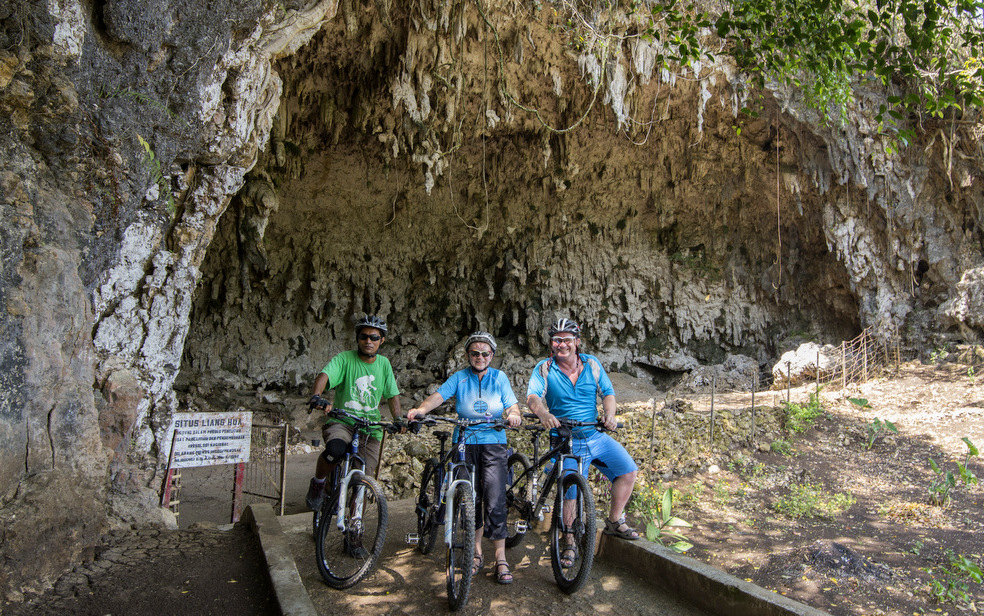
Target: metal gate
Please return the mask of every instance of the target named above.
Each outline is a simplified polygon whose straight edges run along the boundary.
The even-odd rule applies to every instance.
[[[252,426],[249,462],[236,469],[236,495],[241,494],[241,500],[234,497],[233,512],[233,521],[237,520],[244,506],[260,502],[271,502],[277,515],[284,515],[286,482],[286,459],[289,424],[267,425],[254,423]]]

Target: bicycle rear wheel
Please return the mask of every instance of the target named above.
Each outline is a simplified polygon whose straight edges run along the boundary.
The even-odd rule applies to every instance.
[[[506,548],[511,548],[521,543],[532,520],[534,473],[524,474],[531,467],[531,463],[523,453],[515,453],[508,457],[507,463],[508,473],[507,477],[508,481],[506,492],[507,518],[507,536],[505,542]]]
[[[475,522],[474,503],[470,484],[462,483],[455,487],[447,505],[453,507],[451,521],[451,542],[448,546],[447,555],[447,592],[450,609],[454,611],[464,607],[468,600],[472,575],[472,568],[475,546]]]
[[[371,574],[375,568],[384,544],[388,521],[387,503],[381,488],[376,481],[360,472],[354,472],[346,491],[346,505],[343,513],[343,530],[338,530],[337,510],[323,510],[319,524],[316,545],[316,554],[319,571],[327,585],[337,589],[350,588]]]
[[[440,491],[441,485],[440,468],[436,459],[430,459],[426,461],[422,475],[422,484],[416,507],[418,540],[417,549],[423,554],[431,553],[436,541],[440,524]]]
[[[596,538],[595,507],[592,492],[585,478],[576,472],[566,472],[559,482],[551,526],[550,554],[552,567],[555,579],[561,590],[568,594],[574,593],[584,585],[592,568]],[[571,566],[565,567],[561,562],[565,556],[573,556]],[[574,549],[573,553],[568,550],[572,545]],[[564,496],[574,496],[569,500]],[[569,522],[564,521],[565,516]]]

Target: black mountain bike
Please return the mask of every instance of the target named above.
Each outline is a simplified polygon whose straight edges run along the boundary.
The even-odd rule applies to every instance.
[[[431,552],[435,544],[439,528],[443,523],[447,555],[447,590],[449,606],[455,611],[466,605],[470,589],[475,542],[475,466],[465,462],[466,430],[461,428],[481,426],[491,429],[503,429],[507,426],[500,420],[473,420],[438,417],[428,417],[419,421],[425,425],[440,421],[457,425],[457,437],[453,448],[447,449],[446,444],[451,436],[449,432],[437,431],[433,434],[440,440],[440,457],[429,459],[425,464],[416,508],[418,532],[407,535],[407,543],[417,545],[417,549],[424,554]]]
[[[374,571],[384,544],[388,522],[388,513],[386,497],[376,480],[364,472],[366,461],[359,455],[360,429],[379,426],[392,433],[399,431],[400,427],[393,423],[373,422],[334,408],[327,416],[338,418],[347,417],[356,423],[355,435],[346,452],[345,458],[335,467],[326,484],[320,509],[314,512],[315,550],[318,569],[326,584],[337,589],[350,588],[364,579]]]
[[[546,504],[550,490],[557,486],[551,518],[550,535],[550,552],[553,574],[560,589],[568,594],[574,593],[584,585],[592,567],[596,540],[596,523],[593,493],[586,479],[581,458],[571,453],[572,429],[580,427],[605,428],[602,422],[587,422],[558,418],[561,424],[548,452],[539,457],[539,438],[544,429],[540,424],[522,426],[530,431],[534,449],[535,463],[531,463],[522,453],[514,453],[508,460],[510,481],[506,494],[509,535],[506,541],[507,547],[513,547],[521,543],[534,517],[542,520],[545,513],[552,511]],[[563,470],[566,461],[573,461],[577,469]],[[531,413],[523,417],[538,419]]]

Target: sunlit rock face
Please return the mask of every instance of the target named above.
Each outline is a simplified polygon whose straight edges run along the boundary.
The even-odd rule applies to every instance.
[[[173,523],[154,506],[168,452],[164,431],[179,403],[174,386],[304,389],[333,352],[352,346],[351,315],[366,310],[382,314],[392,325],[387,347],[409,396],[448,371],[463,336],[474,329],[489,329],[501,340],[501,365],[518,385],[546,349],[545,324],[559,316],[573,316],[585,325],[585,347],[609,367],[634,374],[681,374],[714,363],[766,364],[787,349],[787,337],[834,343],[867,327],[917,343],[981,334],[982,258],[980,159],[974,124],[928,125],[921,144],[890,155],[869,116],[886,93],[859,89],[846,126],[827,128],[794,91],[751,92],[722,58],[682,72],[658,71],[653,47],[632,35],[602,64],[550,6],[494,2],[400,6],[378,3],[117,0],[95,3],[38,0],[0,9],[0,297],[4,310],[0,334],[0,594],[11,601],[47,585],[110,527]],[[616,24],[630,34],[641,27],[626,18]],[[752,106],[758,119],[738,112]]]

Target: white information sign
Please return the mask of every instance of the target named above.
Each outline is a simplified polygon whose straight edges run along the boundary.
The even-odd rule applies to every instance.
[[[197,413],[176,413],[167,435],[168,442],[173,442],[173,453],[172,468],[184,468],[239,463],[249,461],[252,412],[237,412]]]

